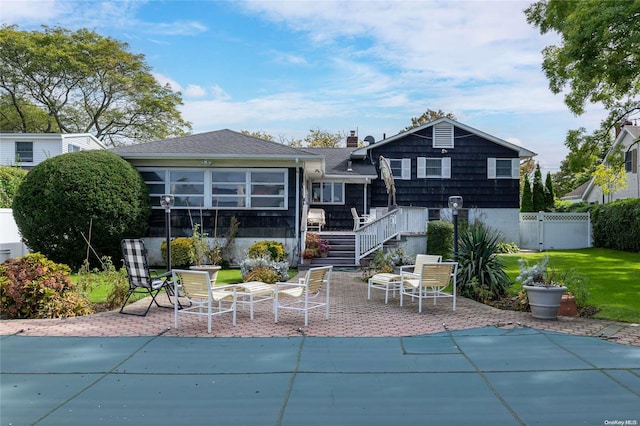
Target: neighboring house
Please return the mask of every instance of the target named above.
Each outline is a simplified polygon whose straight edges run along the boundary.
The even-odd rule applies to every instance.
[[[443,118],[366,146],[358,148],[358,137],[354,134],[347,138],[347,148],[297,148],[256,138],[228,129],[116,148],[112,150],[139,169],[149,188],[153,209],[146,238],[154,256],[159,256],[159,247],[165,236],[165,212],[158,202],[162,194],[174,194],[176,202],[171,211],[172,236],[189,236],[193,223],[200,223],[211,238],[224,236],[232,217],[238,218],[240,226],[236,241],[236,252],[240,253],[256,240],[271,239],[283,242],[293,262],[297,261],[306,228],[306,213],[309,208],[323,208],[326,221],[323,231],[350,231],[354,228],[350,208],[355,207],[360,214],[369,213],[372,208],[388,208],[386,186],[380,177],[379,156],[388,157],[395,179],[397,205],[428,208],[431,219],[447,216],[448,196],[459,195],[464,197],[464,208],[460,217],[477,218],[502,231],[506,241],[518,241],[519,201],[519,167],[521,159],[532,157],[535,153],[450,119]],[[426,224],[422,222],[416,232],[424,233]],[[161,265],[160,257],[151,260]]]
[[[610,152],[620,149],[624,156],[624,164],[627,180],[627,184],[626,188],[605,197],[600,186],[595,185],[593,177],[585,186],[579,187],[563,198],[573,201],[583,201],[587,203],[605,203],[622,199],[631,198],[640,198],[640,181],[638,176],[640,172],[640,167],[638,163],[638,153],[640,134],[640,126],[634,126],[630,121],[621,126],[614,142],[609,152],[604,159],[605,165]],[[578,191],[583,188],[582,194]]]
[[[102,149],[106,149],[102,142],[90,134],[70,134],[48,133],[0,133],[0,165],[11,166],[19,166],[25,169],[31,169],[46,159],[65,153],[85,150]]]

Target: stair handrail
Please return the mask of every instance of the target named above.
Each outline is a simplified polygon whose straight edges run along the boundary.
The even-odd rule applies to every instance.
[[[378,218],[365,224],[354,231],[355,237],[355,264],[359,265],[362,258],[382,247],[384,243],[400,235],[400,231],[402,228],[402,220],[401,207],[389,212]]]

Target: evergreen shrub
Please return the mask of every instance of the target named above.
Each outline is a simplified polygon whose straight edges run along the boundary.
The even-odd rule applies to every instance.
[[[427,254],[436,255],[440,255],[444,259],[451,259],[453,252],[453,224],[450,222],[438,220],[439,221],[429,221],[427,228]]]
[[[139,238],[146,232],[150,211],[148,191],[143,179],[134,167],[112,152],[104,150],[92,150],[69,153],[49,158],[32,169],[26,176],[19,187],[13,203],[14,217],[26,245],[34,252],[40,252],[53,261],[66,264],[75,270],[82,265],[87,255],[87,238],[97,256],[91,256],[91,262],[96,266],[99,262],[98,257],[106,256],[116,259],[121,259],[120,241],[124,238]]]

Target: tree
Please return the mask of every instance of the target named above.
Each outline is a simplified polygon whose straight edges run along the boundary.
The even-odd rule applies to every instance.
[[[537,212],[541,211],[545,211],[545,202],[544,189],[541,172],[539,164],[537,164],[536,169],[534,173],[534,177],[532,191],[532,197],[533,211]]]
[[[603,163],[597,166],[594,172],[594,184],[600,186],[603,194],[607,199],[608,202],[612,201],[610,196],[614,193],[626,188],[627,184],[626,172],[623,166],[617,166],[613,167]]]
[[[411,120],[412,124],[404,128],[403,131],[407,131],[425,124],[440,118],[448,118],[456,121],[456,116],[452,113],[446,113],[441,110],[436,111],[429,109],[418,117],[412,117]]]
[[[552,181],[551,174],[547,173],[545,181],[544,195],[545,205],[545,211],[552,211],[554,207],[555,201],[555,194]]]
[[[565,145],[570,151],[561,163],[559,172],[554,175],[554,181],[556,188],[556,193],[561,194],[565,194],[570,192],[590,179],[596,166],[604,157],[612,142],[611,138],[601,134],[600,130],[591,135],[587,135],[585,127],[575,130],[570,130],[567,134]]]
[[[275,141],[275,138],[271,135],[265,132],[261,131],[253,131],[253,132],[246,130],[241,130],[242,134],[261,139],[271,141]]]
[[[595,103],[602,102],[609,111],[624,105],[629,109],[617,121],[632,111],[640,110],[640,62],[637,57],[640,51],[640,1],[594,0],[575,2],[569,2],[562,0],[540,0],[525,10],[527,21],[539,28],[542,34],[553,31],[561,35],[562,44],[547,46],[543,51],[543,68],[549,80],[550,88],[554,93],[562,93],[566,88],[565,103],[574,114],[583,114],[586,102]],[[626,100],[633,100],[628,105]]]
[[[26,129],[33,133],[59,133],[60,131],[56,123],[44,110],[29,102],[21,99],[14,99],[9,93],[0,95],[0,130],[7,132],[22,132]],[[14,107],[17,103],[18,107]]]
[[[85,238],[90,239],[91,245],[99,257],[110,256],[114,259],[120,259],[120,241],[125,237],[138,237],[144,234],[150,212],[148,190],[141,175],[126,161],[109,151],[95,150],[69,153],[53,157],[39,164],[28,173],[19,188],[13,203],[14,217],[25,243],[33,251],[42,253],[53,261],[66,264],[77,269],[88,255],[95,265],[96,257],[87,248]]]
[[[534,212],[532,196],[531,186],[528,174],[524,174],[524,182],[523,186],[520,212]]]
[[[107,144],[118,145],[132,140],[145,141],[183,135],[190,131],[190,124],[182,119],[177,107],[182,104],[181,94],[173,92],[169,86],[161,86],[152,75],[143,55],[129,53],[127,44],[85,29],[73,32],[59,27],[30,32],[21,31],[15,26],[1,26],[0,31],[0,94],[2,98],[3,126],[22,132],[40,132],[43,126],[41,114],[34,110],[34,106],[46,113],[48,130],[66,133],[90,133]]]
[[[319,129],[311,129],[309,134],[304,138],[304,142],[307,147],[320,148],[338,148],[343,136],[339,133],[331,133],[325,130],[323,130]]]
[[[574,114],[583,114],[586,103],[602,103],[609,113],[593,136],[585,136],[583,128],[568,136],[566,144],[571,150],[555,179],[559,193],[566,193],[588,180],[598,164],[604,157],[612,141],[612,129],[628,117],[640,112],[640,24],[640,1],[591,0],[585,1],[540,0],[525,10],[527,21],[537,27],[541,33],[556,32],[561,36],[561,44],[547,46],[543,51],[543,67],[553,93],[565,93],[565,103]]]

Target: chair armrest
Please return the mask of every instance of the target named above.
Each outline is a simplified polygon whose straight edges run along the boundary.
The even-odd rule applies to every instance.
[[[153,276],[153,278],[161,278],[168,277],[172,276],[172,271],[168,271],[162,274],[157,274],[157,271],[154,269],[149,271],[152,272],[156,275]]]
[[[278,288],[282,286],[289,287],[304,287],[306,284],[303,282],[296,283],[288,282],[276,282],[275,285],[275,290],[277,293]]]
[[[225,284],[223,285],[216,285],[212,287],[212,290],[221,290],[230,289],[234,289],[239,285],[237,284]]]
[[[400,266],[400,272],[403,273],[401,272],[408,273],[404,271],[409,268],[414,269],[415,267],[415,265],[403,265],[405,266]]]

